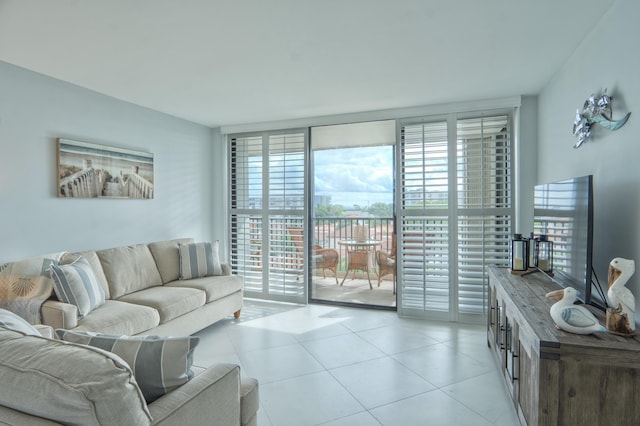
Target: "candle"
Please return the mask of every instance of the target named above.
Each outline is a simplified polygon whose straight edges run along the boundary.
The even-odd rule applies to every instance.
[[[548,271],[550,263],[548,259],[539,259],[538,262],[538,267],[544,271]]]
[[[523,260],[522,258],[514,258],[513,264],[514,266],[514,270],[522,270],[524,269],[524,265]]]

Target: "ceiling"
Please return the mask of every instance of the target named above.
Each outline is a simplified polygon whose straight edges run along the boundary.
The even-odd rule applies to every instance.
[[[259,0],[0,0],[0,60],[132,103],[211,127],[397,108],[537,94],[574,51],[615,0]]]

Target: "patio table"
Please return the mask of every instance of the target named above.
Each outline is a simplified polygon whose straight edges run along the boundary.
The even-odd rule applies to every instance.
[[[370,260],[376,246],[381,246],[382,242],[381,240],[365,240],[361,241],[355,240],[339,240],[338,244],[346,247],[347,259],[347,270],[340,285],[342,286],[348,275],[349,271],[353,271],[352,275],[352,279],[355,279],[355,270],[360,270],[366,272],[371,290],[373,288],[371,282],[369,274],[369,268]]]

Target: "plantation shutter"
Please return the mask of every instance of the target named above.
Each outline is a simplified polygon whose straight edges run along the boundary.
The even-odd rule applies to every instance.
[[[400,124],[399,166],[399,242],[400,252],[398,268],[399,286],[399,309],[401,314],[455,320],[464,320],[484,312],[487,284],[487,265],[506,266],[513,218],[511,171],[512,159],[510,114],[460,119],[455,115],[431,122],[405,122]]]
[[[440,312],[445,313],[449,312],[449,257],[448,236],[449,172],[448,123],[444,121],[403,126],[401,133],[401,177],[400,206],[399,210],[400,258],[399,272],[401,287],[399,306],[406,312],[410,310]]]
[[[508,114],[488,117],[472,118],[457,121],[457,270],[457,294],[459,314],[482,314],[486,306],[487,288],[487,265],[508,266],[508,246],[512,231],[512,219],[513,215],[512,202],[512,159],[510,120]]]
[[[306,144],[307,138],[306,130],[286,132],[269,132],[256,135],[230,137],[230,173],[231,188],[230,210],[232,267],[235,273],[245,278],[245,294],[250,297],[301,303],[306,302],[304,271],[305,266],[303,249],[291,239],[291,228],[304,229],[305,205]]]

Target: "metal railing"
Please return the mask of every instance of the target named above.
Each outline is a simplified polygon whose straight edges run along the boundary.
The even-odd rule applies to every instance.
[[[375,240],[382,240],[382,246],[384,250],[391,245],[391,237],[393,233],[393,218],[357,218],[328,217],[324,218],[314,218],[313,223],[314,243],[325,247],[338,248],[337,240],[345,240],[354,239],[356,226],[366,226],[369,230],[369,238]]]
[[[337,269],[341,272],[346,271],[346,248],[337,243],[341,240],[351,240],[355,239],[355,231],[357,226],[366,226],[368,230],[369,239],[374,240],[380,240],[381,244],[377,249],[389,252],[392,246],[392,236],[394,231],[393,218],[355,218],[333,217],[313,218],[313,235],[312,244],[321,246],[324,248],[332,248],[337,250],[340,254],[340,262]]]

